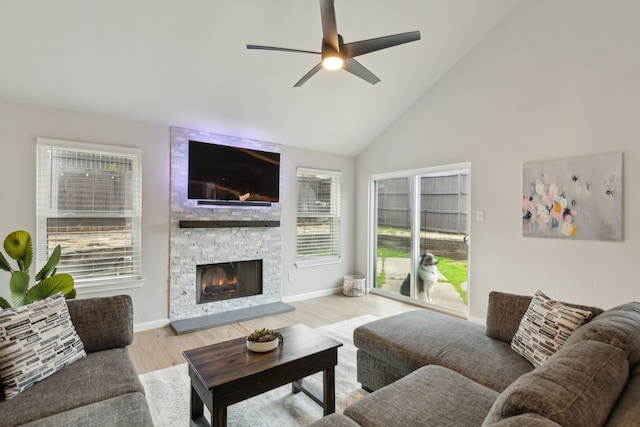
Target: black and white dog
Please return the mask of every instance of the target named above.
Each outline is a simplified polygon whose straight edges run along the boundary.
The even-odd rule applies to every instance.
[[[421,255],[418,267],[417,289],[418,299],[427,302],[432,303],[431,297],[431,293],[437,282],[439,275],[437,266],[438,260],[430,253],[425,253]],[[400,287],[400,293],[406,296],[410,296],[410,274],[407,274]]]

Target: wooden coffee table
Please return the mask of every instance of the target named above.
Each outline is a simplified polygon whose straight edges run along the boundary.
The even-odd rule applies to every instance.
[[[246,337],[241,338],[182,352],[188,363],[191,382],[191,426],[210,426],[203,413],[205,403],[212,415],[212,426],[217,427],[226,427],[227,406],[292,382],[292,393],[303,392],[324,408],[324,416],[335,412],[335,367],[337,363],[337,349],[343,344],[300,324],[279,329],[284,338],[284,344],[271,352],[263,353],[253,353],[246,348]],[[321,371],[323,372],[323,388],[322,395],[304,385],[303,378]]]

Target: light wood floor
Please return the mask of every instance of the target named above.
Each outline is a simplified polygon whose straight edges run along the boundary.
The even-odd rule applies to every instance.
[[[279,328],[298,323],[314,328],[367,314],[383,317],[417,309],[418,307],[380,296],[370,294],[360,297],[347,297],[339,294],[290,303],[295,307],[295,311],[232,324],[177,336],[169,326],[142,332],[135,333],[133,343],[129,348],[132,359],[139,374],[180,364],[185,363],[182,352],[186,350],[235,338],[246,336],[254,330],[264,328]]]

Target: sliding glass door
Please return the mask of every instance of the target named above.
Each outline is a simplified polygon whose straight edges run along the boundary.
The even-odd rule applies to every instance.
[[[373,292],[426,305],[432,304],[451,311],[467,313],[468,275],[469,214],[469,164],[449,166],[374,176],[371,180],[370,235],[370,275],[373,279]]]

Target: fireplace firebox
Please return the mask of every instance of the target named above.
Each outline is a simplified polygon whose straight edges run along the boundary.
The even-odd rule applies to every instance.
[[[197,304],[212,302],[263,294],[263,287],[262,260],[251,260],[249,261],[240,261],[201,265],[196,265]]]

